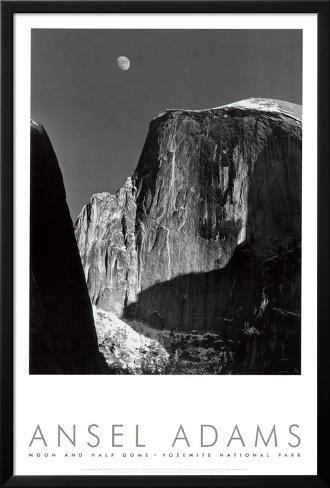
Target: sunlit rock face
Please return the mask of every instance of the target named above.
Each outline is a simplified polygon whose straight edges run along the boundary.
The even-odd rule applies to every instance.
[[[223,107],[202,111],[170,110],[153,120],[135,173],[116,196],[104,194],[95,195],[79,216],[75,230],[90,295],[93,303],[118,314],[141,319],[157,327],[180,329],[225,329],[230,321],[242,323],[257,314],[266,294],[268,304],[286,306],[297,312],[300,306],[300,267],[291,278],[290,296],[284,297],[283,290],[289,286],[277,279],[275,296],[267,296],[268,290],[275,288],[264,278],[267,260],[299,247],[301,234],[301,134],[300,107],[284,102],[254,99]]]
[[[137,288],[137,276],[138,268],[135,230],[136,212],[135,191],[130,177],[115,196],[108,193],[100,193],[93,196],[89,204],[84,207],[75,225],[75,232],[90,296],[92,303],[105,310],[109,310],[120,316],[125,306],[135,300]]]

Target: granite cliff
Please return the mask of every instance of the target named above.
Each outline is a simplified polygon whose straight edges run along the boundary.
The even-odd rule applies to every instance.
[[[253,348],[256,326],[276,329],[274,333],[284,341],[276,340],[276,347],[299,335],[300,319],[301,168],[301,107],[287,102],[261,99],[250,99],[214,109],[202,110],[168,110],[151,121],[146,141],[136,170],[115,196],[107,193],[96,194],[82,210],[75,225],[76,238],[92,303],[129,320],[138,319],[155,327],[180,330],[216,330],[226,337],[239,337],[244,329],[246,347],[240,357],[246,369],[253,368],[260,355],[270,355],[268,348],[261,348],[245,357],[245,352]]]

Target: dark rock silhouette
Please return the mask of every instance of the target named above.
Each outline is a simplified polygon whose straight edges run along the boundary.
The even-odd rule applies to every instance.
[[[41,125],[31,122],[31,187],[30,286],[30,374],[84,374],[107,373],[107,367],[102,354],[99,352],[91,305],[73,229],[71,218],[67,205],[63,179],[56,156],[46,132]]]

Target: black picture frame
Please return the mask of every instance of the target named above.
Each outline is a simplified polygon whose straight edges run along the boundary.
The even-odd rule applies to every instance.
[[[330,412],[329,395],[330,348],[329,325],[330,320],[329,307],[330,300],[329,287],[329,224],[330,206],[329,137],[329,0],[311,0],[289,1],[284,0],[176,1],[1,1],[1,67],[2,81],[1,100],[2,104],[1,125],[1,312],[1,487],[65,487],[99,487],[114,486],[129,487],[168,486],[172,484],[193,487],[205,486],[238,487],[330,487],[329,466]],[[13,418],[14,401],[13,396],[13,249],[14,240],[13,231],[13,62],[13,19],[15,13],[154,13],[318,13],[318,321],[317,325],[318,351],[318,463],[317,476],[95,476],[13,476],[13,435],[14,431]]]

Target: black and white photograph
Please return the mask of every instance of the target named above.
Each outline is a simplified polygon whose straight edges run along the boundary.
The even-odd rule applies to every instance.
[[[16,2],[2,0],[2,34],[1,215],[1,332],[0,343],[1,409],[0,486],[148,486],[177,484],[191,486],[328,486],[329,298],[329,145],[328,80],[329,0],[298,2],[241,1],[171,2],[76,1]]]
[[[30,277],[30,321],[29,374],[176,375],[301,375],[301,250],[302,206],[302,30],[295,29],[187,29],[31,29]]]

